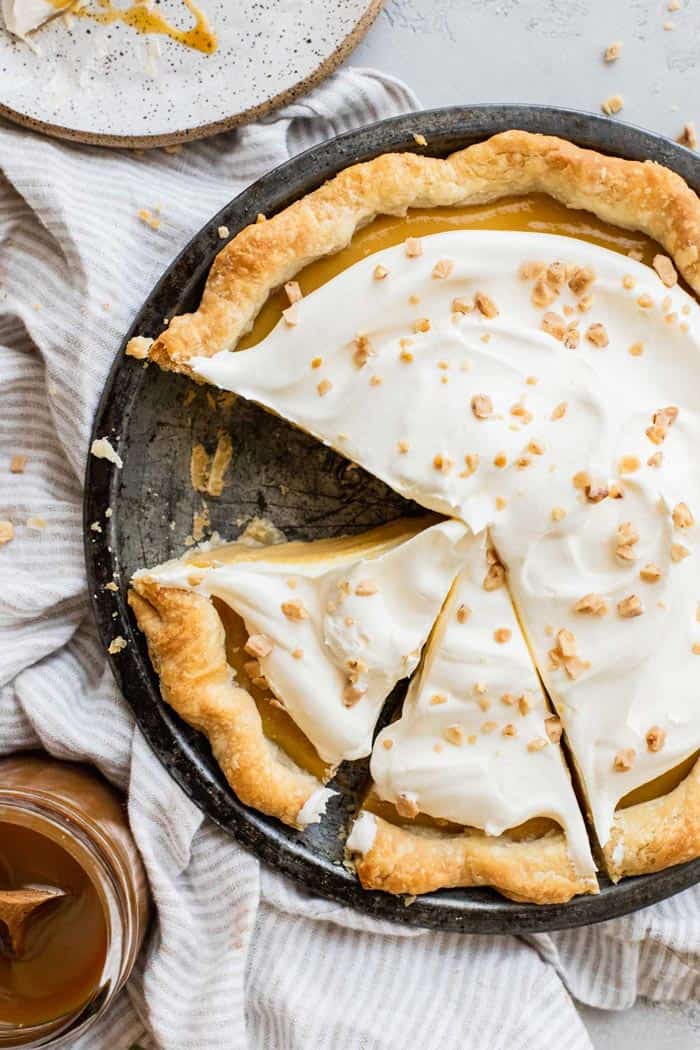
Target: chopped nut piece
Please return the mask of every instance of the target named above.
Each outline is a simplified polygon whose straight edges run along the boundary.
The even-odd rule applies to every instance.
[[[481,732],[485,734],[489,734],[493,732],[497,727],[497,723],[493,721],[487,721],[482,724],[480,728]]]
[[[410,237],[406,239],[405,246],[405,253],[408,258],[416,258],[422,255],[422,244],[420,240],[416,238]]]
[[[608,97],[601,105],[601,109],[603,113],[609,116],[617,114],[622,110],[624,103],[623,97],[618,94]]]
[[[507,465],[507,457],[503,452],[499,452],[494,458],[493,462],[495,466],[499,469],[504,469]]]
[[[641,466],[640,460],[635,456],[625,456],[618,462],[618,472],[621,474],[626,474],[636,472]]]
[[[638,297],[637,302],[638,306],[643,309],[649,309],[654,305],[654,301],[650,295],[646,293],[644,293]]]
[[[524,718],[532,709],[532,704],[529,696],[524,692],[518,699],[518,706],[519,712]]]
[[[657,410],[654,414],[653,419],[654,426],[669,427],[673,425],[678,417],[679,409],[675,406],[666,406],[665,408]]]
[[[148,357],[149,351],[154,341],[153,339],[140,336],[137,336],[130,339],[127,344],[125,350],[125,354],[136,359],[142,360]]]
[[[413,138],[415,143],[420,146],[427,146],[427,139],[423,134],[419,133],[413,133]]]
[[[379,264],[375,266],[373,272],[373,278],[378,281],[383,280],[388,276],[389,270],[384,266]]]
[[[533,280],[546,272],[546,264],[540,261],[528,261],[521,264],[518,271],[518,275],[521,280]]]
[[[14,538],[14,525],[8,520],[0,520],[0,546],[4,545],[9,542]]]
[[[666,739],[666,732],[662,727],[655,725],[650,728],[647,733],[645,739],[646,739],[647,749],[651,752],[658,752],[663,749]]]
[[[546,733],[550,741],[555,744],[560,742],[562,734],[563,728],[561,720],[556,715],[550,715],[545,718],[544,723]]]
[[[620,617],[625,618],[634,618],[642,614],[644,610],[642,603],[637,595],[633,594],[623,599],[618,603],[617,607]]]
[[[366,692],[366,689],[359,689],[354,683],[350,682],[343,688],[343,703],[346,708],[350,708],[355,706]]]
[[[511,723],[507,723],[502,729],[501,732],[503,736],[508,737],[513,737],[517,736],[517,729],[515,725]]]
[[[436,706],[441,705],[447,702],[448,698],[445,694],[436,693],[432,695],[429,702],[431,706]]]
[[[282,315],[285,322],[289,327],[293,327],[297,325],[299,320],[299,314],[297,304],[294,303],[282,311]]]
[[[477,291],[475,295],[475,306],[484,317],[491,319],[499,315],[499,311],[492,299],[485,293],[481,291]]]
[[[466,454],[464,458],[465,464],[467,469],[464,473],[465,476],[469,476],[474,473],[475,473],[479,466],[480,458],[478,454]]]
[[[536,280],[531,293],[531,302],[537,308],[545,308],[551,305],[557,297],[558,291],[553,289],[547,282],[543,276],[539,276]]]
[[[405,454],[408,453],[410,446],[408,441],[404,440],[400,440],[398,443],[398,449],[401,454]]]
[[[244,646],[245,652],[259,659],[268,655],[273,650],[273,643],[265,634],[255,634],[249,636]]]
[[[672,519],[675,527],[679,529],[686,529],[690,527],[694,524],[694,518],[692,513],[685,502],[681,502],[675,506],[672,512]]]
[[[559,341],[563,341],[567,328],[565,320],[559,314],[552,312],[547,312],[542,316],[541,329],[554,338]]]
[[[528,456],[521,456],[516,459],[516,466],[518,470],[522,470],[528,468],[532,463],[532,459]]]
[[[441,454],[435,454],[433,461],[433,465],[435,469],[445,474],[450,473],[454,466],[454,461],[448,457]]]
[[[108,647],[108,653],[112,655],[117,654],[127,647],[127,642],[120,634],[113,639]]]
[[[505,644],[511,639],[512,631],[508,628],[499,628],[494,631],[494,640],[499,644]]]
[[[617,41],[609,45],[606,49],[603,56],[606,63],[611,63],[617,60],[620,56],[623,46],[622,42]]]
[[[580,658],[576,652],[577,646],[575,637],[571,631],[566,628],[561,628],[556,635],[556,647],[549,650],[549,654],[552,670],[563,666],[570,678],[575,679],[590,667],[590,663]]]
[[[448,742],[456,746],[460,746],[463,742],[464,738],[464,731],[460,725],[449,725],[443,729],[442,734],[443,738]]]
[[[414,321],[412,325],[412,329],[414,333],[421,333],[428,332],[431,327],[430,320],[427,318],[419,318]]]
[[[662,571],[660,567],[654,563],[647,563],[640,571],[640,578],[646,582],[656,582],[662,577]]]
[[[491,399],[488,395],[478,394],[471,398],[471,406],[474,416],[478,419],[486,419],[493,413],[493,404]]]
[[[558,420],[564,417],[567,411],[568,403],[566,402],[561,402],[554,408],[551,415],[551,419],[554,421]]]
[[[407,349],[403,348],[400,353],[400,359],[405,363],[410,363],[414,361],[414,354]]]
[[[452,300],[451,307],[452,312],[458,314],[467,314],[473,311],[473,304],[462,298],[456,298]]]
[[[641,342],[636,342],[629,347],[628,352],[631,356],[636,357],[642,356],[644,349],[644,344]]]
[[[358,334],[354,341],[355,349],[353,355],[354,364],[359,368],[363,368],[366,364],[369,358],[375,354],[369,337],[364,334]]]
[[[466,604],[461,603],[458,608],[456,614],[457,621],[461,624],[465,623],[468,619],[471,614],[471,610]]]
[[[597,616],[602,616],[606,614],[608,610],[608,605],[602,596],[595,593],[589,593],[577,601],[574,606],[574,611]]]
[[[287,600],[281,604],[281,609],[284,615],[289,619],[293,621],[301,621],[308,618],[308,613],[300,600]]]
[[[454,267],[454,261],[446,259],[441,259],[434,265],[432,272],[432,277],[435,279],[445,279],[449,277],[453,271]]]
[[[332,388],[332,384],[330,380],[326,378],[321,381],[317,386],[317,389],[319,396],[324,397]]]
[[[579,297],[587,293],[595,280],[595,272],[590,266],[584,267],[576,267],[568,282],[568,286],[575,296]]]
[[[592,483],[585,486],[584,490],[587,500],[592,503],[596,504],[607,498],[610,493],[608,487],[603,485],[596,485]]]
[[[383,381],[381,377],[377,375],[373,375],[370,379],[370,386],[375,387],[382,385]]]
[[[500,698],[501,702],[507,706],[512,706],[516,703],[516,698],[513,694],[507,693],[503,693]]]
[[[684,125],[682,130],[676,141],[680,144],[688,148],[693,150],[697,149],[698,141],[695,126],[693,122],[686,122]]]
[[[372,596],[378,593],[378,588],[375,582],[370,579],[366,579],[359,582],[358,583],[355,588],[355,595],[360,596]]]
[[[405,793],[399,793],[395,805],[396,810],[401,817],[408,819],[414,818],[419,813],[419,807],[414,799]]]
[[[530,752],[535,752],[539,751],[547,746],[547,740],[541,737],[535,737],[528,742],[527,749]]]
[[[292,657],[295,659],[302,659],[304,654],[303,649],[297,648],[292,651]]]
[[[576,655],[576,639],[572,632],[566,628],[562,628],[557,633],[557,642],[560,652],[563,657],[568,657]]]
[[[690,551],[684,546],[682,544],[674,543],[671,547],[671,559],[675,564],[683,560],[690,555]]]
[[[599,348],[606,348],[609,344],[609,340],[607,331],[604,325],[600,323],[593,323],[588,328],[585,334],[588,341]]]
[[[625,275],[622,280],[622,284],[624,289],[628,290],[632,290],[636,285],[636,279],[631,275]]]
[[[494,549],[490,547],[487,552],[487,560],[489,567],[486,575],[483,581],[483,586],[485,590],[490,591],[500,588],[503,584],[505,580],[505,568],[500,561]]]
[[[586,471],[579,471],[573,476],[572,481],[575,488],[584,492],[590,488],[592,484],[592,480],[589,473]]]
[[[613,760],[613,769],[617,772],[626,772],[631,769],[636,756],[636,752],[634,748],[627,748],[618,751]]]
[[[527,450],[534,455],[543,455],[545,450],[544,445],[538,441],[532,440],[528,443]]]
[[[558,292],[562,287],[566,280],[567,274],[567,269],[564,263],[556,261],[547,267],[545,274],[545,279],[550,288]]]
[[[315,370],[319,368],[323,363],[323,357],[317,356],[312,359],[311,364],[311,368]]]
[[[300,286],[298,282],[293,280],[285,283],[284,288],[286,294],[290,305],[296,303],[302,298],[302,294]]]
[[[552,521],[559,522],[563,520],[566,516],[566,509],[560,506],[555,506],[557,507],[552,508],[551,515]]]
[[[510,414],[526,425],[530,423],[534,417],[520,400],[510,407]]]
[[[677,284],[678,278],[677,272],[671,259],[667,255],[658,254],[654,257],[652,265],[666,287],[672,287]]]

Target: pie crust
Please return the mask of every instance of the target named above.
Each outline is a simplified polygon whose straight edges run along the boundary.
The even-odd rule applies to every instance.
[[[198,311],[173,318],[167,330],[154,341],[147,354],[163,368],[188,373],[188,359],[234,348],[249,328],[272,290],[286,283],[313,260],[337,252],[349,243],[356,230],[381,214],[404,215],[409,208],[485,203],[507,196],[543,192],[573,209],[584,209],[619,227],[642,231],[664,246],[690,287],[700,294],[700,200],[679,175],[656,163],[626,160],[583,149],[563,139],[511,129],[441,159],[407,153],[382,155],[368,162],[352,166],[268,220],[247,226],[222,249],[213,262]]]
[[[385,155],[347,169],[277,215],[244,228],[218,255],[211,269],[198,310],[172,319],[167,330],[147,347],[140,339],[133,356],[147,356],[165,369],[192,375],[189,360],[235,349],[271,293],[313,261],[346,247],[357,230],[381,214],[404,215],[408,209],[487,203],[508,196],[544,193],[573,209],[583,209],[616,226],[645,233],[664,247],[690,288],[700,294],[700,200],[680,176],[658,164],[605,156],[561,139],[510,130],[439,160],[407,153]],[[265,736],[251,695],[231,683],[221,623],[211,604],[200,596],[165,588],[145,579],[136,581],[129,600],[145,633],[165,698],[188,722],[206,733],[225,775],[242,801],[293,825],[322,783],[280,754]],[[544,903],[564,902],[577,893],[597,892],[597,880],[574,872],[563,832],[517,841],[507,834],[493,836],[400,826],[375,815],[376,833],[371,848],[354,861],[363,886],[398,893],[423,893],[440,887],[490,885],[509,898]],[[616,810],[611,837],[602,852],[611,879],[655,871],[700,856],[700,759],[683,779],[654,798]]]

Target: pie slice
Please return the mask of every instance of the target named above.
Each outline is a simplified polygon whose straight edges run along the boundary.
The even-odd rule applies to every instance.
[[[372,791],[347,841],[363,886],[398,893],[418,894],[446,886],[491,885],[510,898],[546,903],[568,901],[575,893],[597,893],[595,869],[584,823],[558,743],[561,723],[548,707],[500,572],[486,535],[471,538],[463,568],[453,586],[412,681],[399,719],[380,732],[371,755]]]
[[[406,519],[355,537],[257,547],[239,543],[198,551],[135,575],[129,599],[146,638],[165,700],[191,725],[204,732],[229,782],[243,802],[298,827],[319,820],[331,791],[322,787],[340,763],[370,754],[373,730],[384,702],[398,680],[409,676],[461,563],[468,530],[456,520],[431,525],[426,519]]]

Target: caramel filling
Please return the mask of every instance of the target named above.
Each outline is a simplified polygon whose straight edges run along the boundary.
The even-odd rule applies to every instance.
[[[408,237],[424,237],[438,233],[460,229],[522,231],[556,234],[585,240],[624,254],[637,250],[643,252],[643,260],[649,264],[660,249],[644,234],[624,230],[604,222],[588,212],[570,209],[546,195],[534,194],[517,198],[507,197],[494,203],[453,207],[413,209],[405,216],[381,216],[355,233],[349,245],[332,256],[322,258],[304,267],[296,277],[303,294],[308,294],[359,260],[403,241]],[[282,288],[270,296],[260,312],[252,329],[238,344],[240,349],[250,347],[264,338],[280,319],[282,310],[290,304]]]
[[[238,684],[250,694],[254,700],[260,715],[265,736],[281,748],[296,764],[322,781],[328,780],[332,769],[322,761],[314,746],[285,710],[280,706],[270,690],[254,684],[244,666],[254,659],[246,653],[244,648],[249,636],[242,618],[221,600],[213,597],[213,603],[222,621],[225,632],[227,661],[235,671]]]
[[[623,809],[638,804],[650,801],[663,796],[674,790],[690,773],[696,761],[700,760],[700,750],[678,765],[650,781],[638,787],[624,796],[618,804],[617,809]]]
[[[372,789],[362,804],[362,810],[367,810],[398,827],[419,827],[456,835],[467,833],[477,836],[486,836],[483,830],[467,826],[463,826],[441,818],[433,817],[420,812],[412,819],[403,818],[397,811],[393,803],[380,799]],[[543,817],[536,817],[528,820],[504,832],[503,836],[513,841],[526,841],[541,838],[555,831],[561,832],[561,827],[553,820]]]

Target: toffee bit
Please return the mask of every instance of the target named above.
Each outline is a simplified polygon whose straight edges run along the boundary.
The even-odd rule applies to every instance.
[[[273,650],[273,643],[267,636],[261,633],[249,636],[244,646],[244,652],[259,659],[268,655]]]
[[[507,465],[507,457],[503,452],[499,452],[494,458],[493,463],[498,469],[504,469]]]
[[[504,644],[511,640],[512,632],[509,628],[499,628],[494,631],[493,637],[496,643],[500,644]]]
[[[667,736],[666,732],[662,727],[655,725],[648,730],[645,737],[648,751],[653,752],[658,752],[663,749]]]
[[[563,730],[562,721],[555,715],[549,715],[544,720],[545,731],[551,743],[556,744],[560,742]]]
[[[515,725],[511,723],[508,723],[502,728],[501,733],[504,737],[517,737],[517,729]]]
[[[477,291],[475,295],[475,306],[482,315],[488,319],[492,319],[499,315],[499,311],[492,299],[485,293],[481,291]]]
[[[324,397],[332,388],[332,382],[326,378],[321,381],[317,386],[317,392],[320,397]]]
[[[551,414],[551,420],[556,421],[563,418],[567,412],[568,404],[567,402],[561,402],[554,408]]]
[[[619,750],[613,759],[613,769],[617,772],[627,772],[631,770],[636,756],[636,752],[634,748],[627,748]]]
[[[412,325],[412,329],[414,333],[424,333],[430,331],[431,325],[429,318],[417,318]]]
[[[302,298],[302,294],[300,286],[298,282],[293,280],[285,283],[284,288],[286,295],[291,306],[296,303]]]
[[[482,420],[487,418],[493,413],[493,404],[491,399],[488,395],[482,394],[477,394],[471,398],[471,406],[474,416],[478,419]]]
[[[672,562],[676,563],[680,562],[690,555],[690,550],[683,545],[678,543],[672,544],[670,554]]]
[[[647,563],[640,571],[640,577],[643,581],[653,583],[658,581],[662,576],[662,571],[660,567],[654,563]]]
[[[596,278],[595,272],[590,266],[584,267],[576,267],[568,282],[568,286],[572,292],[576,297],[580,297],[589,292],[590,289]]]
[[[382,745],[385,750],[390,750],[393,748],[394,744],[393,740],[390,738],[383,738]]]
[[[359,582],[358,583],[355,588],[355,596],[372,596],[378,593],[378,588],[376,583],[370,579],[366,579]]]
[[[460,747],[464,739],[464,733],[463,728],[459,725],[450,725],[443,728],[442,735],[447,742]]]
[[[300,621],[308,619],[308,613],[300,600],[288,600],[281,603],[280,607],[284,615],[291,621]]]
[[[451,307],[451,311],[456,314],[467,314],[473,312],[474,305],[463,298],[456,298],[452,300]]]
[[[375,267],[373,271],[373,276],[374,280],[380,281],[385,279],[389,275],[389,270],[384,266],[378,263]]]
[[[469,618],[471,614],[471,609],[465,604],[463,603],[459,605],[456,613],[456,617],[457,621],[461,624],[465,623]]]
[[[600,323],[593,323],[588,328],[585,334],[587,341],[599,348],[606,348],[609,344],[609,339],[607,331],[604,325]]]
[[[423,251],[421,240],[413,237],[408,237],[405,242],[405,253],[408,258],[416,258],[421,256]]]
[[[410,796],[405,793],[399,793],[395,805],[398,815],[406,819],[412,819],[419,813],[419,808],[415,800]]]
[[[344,686],[342,699],[344,706],[348,708],[354,707],[365,694],[367,689],[359,689],[354,683],[350,682]]]
[[[432,277],[435,279],[445,279],[449,277],[453,271],[454,267],[454,261],[446,259],[441,259],[434,265],[432,272]]]
[[[369,358],[374,355],[374,349],[368,336],[364,334],[358,334],[354,341],[354,345],[355,349],[353,355],[353,361],[357,368],[363,368],[366,364]]]
[[[678,280],[678,274],[672,261],[667,255],[657,254],[653,259],[652,265],[655,270],[666,287],[672,287],[676,285]]]
[[[644,611],[642,603],[637,595],[633,594],[621,600],[617,605],[618,613],[621,618],[634,618],[640,616]]]
[[[543,316],[541,323],[541,329],[558,341],[563,341],[566,333],[567,327],[565,320],[558,314],[553,312],[546,312]]]
[[[311,361],[311,368],[315,370],[322,366],[323,362],[323,358],[320,356],[315,356]]]
[[[608,606],[605,600],[601,595],[594,593],[589,593],[577,601],[574,606],[574,611],[599,617],[605,615],[608,611]]]
[[[673,524],[677,528],[683,530],[691,527],[694,523],[694,518],[692,513],[685,502],[680,502],[673,508],[672,515]]]

